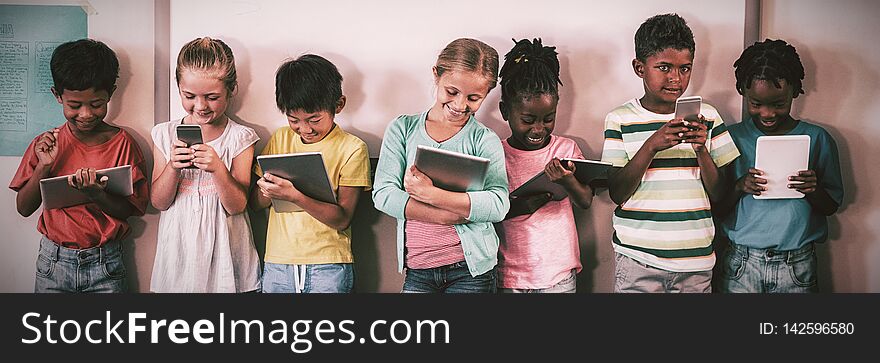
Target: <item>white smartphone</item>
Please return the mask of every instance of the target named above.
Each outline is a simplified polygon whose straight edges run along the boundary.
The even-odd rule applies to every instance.
[[[701,108],[702,100],[701,96],[689,96],[677,99],[675,110],[675,118],[677,119],[681,118],[687,121],[700,122],[699,117]]]

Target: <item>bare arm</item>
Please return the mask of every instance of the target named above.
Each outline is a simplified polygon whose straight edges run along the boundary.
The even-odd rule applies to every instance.
[[[106,190],[108,180],[106,176],[101,178],[98,177],[94,168],[80,168],[72,175],[68,177],[68,184],[72,187],[82,191],[89,199],[100,207],[102,211],[117,219],[124,220],[131,216],[134,208],[127,198],[128,197],[107,193]]]
[[[196,144],[191,147],[194,151],[193,165],[200,169],[213,174],[214,180],[219,196],[220,201],[227,213],[232,215],[244,212],[247,205],[247,190],[250,185],[251,168],[253,160],[254,149],[251,145],[232,160],[231,170],[227,169],[213,148],[206,144]]]
[[[592,199],[594,192],[590,186],[582,184],[578,181],[574,175],[576,168],[573,162],[568,162],[568,168],[564,167],[559,159],[553,158],[545,167],[545,172],[550,180],[563,186],[572,202],[579,207],[583,209],[588,209],[591,205]]]
[[[406,206],[405,215],[407,220],[414,220],[431,223],[445,225],[463,224],[468,222],[466,218],[460,215],[447,210],[438,208],[412,198],[410,198]]]
[[[345,230],[350,224],[363,187],[356,187],[340,186],[337,193],[337,204],[323,202],[304,195],[287,180],[268,173],[257,182],[261,195],[256,197],[258,203],[268,203],[272,199],[281,199],[295,203],[310,215],[322,223],[336,230]]]
[[[643,177],[655,156],[659,152],[679,144],[684,140],[684,135],[689,129],[683,125],[683,120],[675,119],[669,121],[651,135],[628,163],[621,169],[609,174],[609,195],[616,204],[621,205],[628,200],[639,186]]]
[[[40,193],[39,180],[49,176],[50,169],[58,152],[56,142],[59,129],[56,128],[43,133],[34,145],[34,153],[36,154],[38,161],[31,177],[22,188],[18,190],[16,197],[16,205],[18,213],[26,218],[35,212],[43,202]]]
[[[795,189],[804,194],[808,202],[816,211],[825,216],[829,216],[837,212],[839,205],[818,182],[817,173],[813,170],[801,170],[797,176],[788,177],[791,182],[787,188]]]
[[[466,219],[470,214],[471,204],[469,195],[464,192],[454,192],[441,189],[435,186],[430,178],[413,165],[405,172],[404,179],[404,186],[406,191],[410,194],[411,198],[435,208],[451,212]],[[408,204],[407,212],[410,208]]]
[[[711,202],[718,202],[722,200],[725,191],[724,184],[720,176],[722,171],[717,166],[713,160],[705,144],[708,138],[708,129],[704,116],[699,116],[701,122],[693,122],[683,121],[684,126],[690,127],[689,131],[684,133],[684,142],[691,144],[696,154],[698,163],[700,170],[701,180],[704,187]]]
[[[191,151],[185,148],[186,144],[179,140],[175,140],[171,152],[171,160],[166,160],[160,150],[155,145],[153,149],[154,161],[152,179],[151,196],[150,194],[151,203],[155,208],[161,211],[167,210],[171,205],[175,199],[179,181],[181,168],[191,165]]]

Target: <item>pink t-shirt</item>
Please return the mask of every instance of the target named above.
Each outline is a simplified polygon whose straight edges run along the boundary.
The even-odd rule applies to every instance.
[[[499,252],[498,275],[500,288],[539,289],[551,287],[570,275],[571,270],[581,271],[578,237],[570,198],[557,201],[550,201],[533,214],[518,216],[502,222],[503,232]],[[546,164],[554,158],[584,158],[581,150],[573,140],[551,134],[550,143],[542,149],[531,151],[524,151],[511,147],[507,140],[503,140],[509,189],[513,191],[545,168]]]

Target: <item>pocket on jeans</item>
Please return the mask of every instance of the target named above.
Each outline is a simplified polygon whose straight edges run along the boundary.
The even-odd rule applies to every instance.
[[[112,279],[121,279],[126,276],[126,272],[124,264],[121,258],[116,259],[111,259],[103,264],[103,270],[106,277]]]
[[[54,270],[56,262],[42,255],[38,255],[36,263],[36,275],[42,277],[47,277],[51,276]]]
[[[723,270],[725,278],[729,280],[737,280],[742,277],[745,269],[745,262],[742,255],[738,254],[735,248],[731,247],[728,251],[728,253],[725,258],[725,262]]]
[[[809,258],[805,258],[801,260],[794,262],[789,265],[789,272],[794,283],[799,286],[807,287],[812,286],[817,284],[817,278],[816,273],[817,261],[816,254],[812,253]]]

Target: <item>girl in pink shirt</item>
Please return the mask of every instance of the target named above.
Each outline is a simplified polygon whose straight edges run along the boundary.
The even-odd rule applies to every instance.
[[[557,292],[574,293],[576,289],[576,275],[581,269],[578,239],[571,203],[585,209],[590,207],[594,192],[591,186],[582,184],[573,175],[575,168],[571,162],[560,162],[562,158],[584,159],[581,150],[573,140],[552,134],[555,125],[560,67],[555,47],[542,46],[540,38],[533,41],[524,39],[517,42],[507,55],[500,74],[502,94],[499,106],[503,117],[509,124],[512,135],[502,142],[504,148],[509,189],[514,190],[542,171],[554,182],[564,187],[568,195],[560,200],[552,200],[550,193],[511,198],[510,212],[502,223],[503,236],[499,251],[498,278],[500,292]]]

